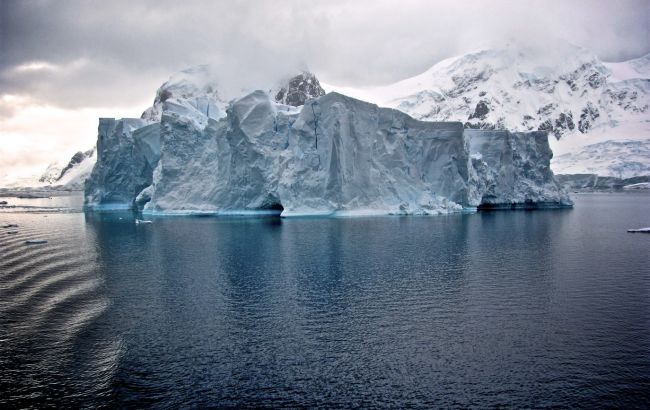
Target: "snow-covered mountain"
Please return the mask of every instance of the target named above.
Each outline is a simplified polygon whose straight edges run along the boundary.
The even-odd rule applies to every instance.
[[[603,176],[611,176],[623,179],[644,175],[650,175],[650,139],[648,140],[610,140],[588,145],[571,152],[555,156],[553,162],[554,171],[559,174],[597,174]]]
[[[59,163],[55,162],[49,164],[44,173],[38,178],[38,182],[42,184],[51,184],[57,181],[61,175],[62,168]]]
[[[589,144],[621,139],[650,140],[650,55],[620,63],[601,62],[597,56],[585,49],[570,45],[555,46],[548,51],[511,45],[503,48],[482,50],[444,60],[423,73],[387,86],[362,88],[326,86],[327,89],[336,90],[377,104],[396,108],[418,119],[430,121],[461,121],[467,128],[547,131],[559,141],[551,143],[556,154],[570,153]],[[609,152],[602,146],[586,149],[585,153],[597,151],[615,161],[626,162],[619,149]],[[622,165],[612,168],[608,166],[590,169],[608,175],[626,166]],[[577,164],[584,163],[588,156],[582,154],[571,161]],[[650,166],[650,157],[642,156],[634,160]]]
[[[63,167],[57,180],[51,183],[54,185],[60,185],[68,189],[81,190],[84,188],[85,181],[90,175],[97,159],[96,154],[96,149],[93,148],[84,152],[79,151],[72,157],[65,167]]]
[[[207,65],[192,67],[175,74],[157,90],[153,105],[144,111],[141,118],[146,121],[153,122],[160,121],[163,109],[163,104],[174,105],[177,110],[183,110],[189,113],[196,112],[194,116],[198,118],[210,118],[217,119],[224,116],[227,100],[219,92],[218,74],[212,66]]]
[[[506,128],[520,131],[535,130],[546,130],[559,139],[574,132],[587,133],[597,127],[614,127],[623,122],[639,122],[648,126],[650,99],[650,55],[622,63],[603,63],[592,53],[580,47],[567,45],[563,48],[541,51],[537,49],[511,47],[483,50],[444,60],[420,75],[387,86],[361,89],[332,87],[359,98],[399,109],[421,120],[450,121],[461,121],[469,128],[494,129]]]
[[[84,189],[85,180],[89,177],[96,162],[96,150],[93,148],[84,152],[79,151],[73,155],[69,161],[62,163],[54,162],[48,165],[45,171],[40,175],[29,176],[16,180],[11,180],[3,181],[2,188],[33,188],[44,189],[55,188],[66,191],[78,191]]]

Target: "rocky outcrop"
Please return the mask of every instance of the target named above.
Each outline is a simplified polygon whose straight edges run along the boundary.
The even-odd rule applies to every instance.
[[[308,72],[303,72],[288,80],[285,84],[281,85],[278,90],[272,90],[270,95],[274,95],[275,102],[282,104],[296,107],[304,105],[307,100],[325,95],[325,91],[321,86],[316,76]]]
[[[58,178],[56,179],[58,180],[64,177],[66,174],[68,172],[80,164],[85,160],[90,157],[94,154],[94,148],[85,152],[79,151],[75,153],[66,166],[62,169]]]
[[[61,174],[61,167],[57,163],[53,163],[48,165],[48,166],[42,175],[39,177],[38,182],[48,184],[52,184],[56,182],[59,178]]]

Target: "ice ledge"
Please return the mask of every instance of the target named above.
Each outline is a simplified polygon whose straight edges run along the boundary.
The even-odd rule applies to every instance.
[[[291,211],[287,210],[266,210],[262,209],[256,210],[245,209],[239,210],[189,210],[185,209],[181,210],[156,210],[144,209],[141,214],[148,217],[202,216],[224,217],[259,216],[272,216],[286,218],[300,218],[323,217],[346,218],[374,216],[422,216],[445,215],[474,213],[478,211],[476,207],[459,207],[434,209],[418,209],[410,211],[395,209],[371,209],[333,210],[304,209]],[[122,210],[130,208],[96,208],[92,210],[104,211],[105,210]]]
[[[122,203],[105,203],[99,204],[93,203],[95,204],[84,204],[84,211],[104,212],[121,211],[129,211],[133,209],[132,204]]]
[[[535,202],[513,203],[498,203],[494,204],[490,203],[485,203],[478,206],[477,209],[479,211],[502,210],[523,210],[546,209],[554,209],[573,208],[573,202],[546,202]]]

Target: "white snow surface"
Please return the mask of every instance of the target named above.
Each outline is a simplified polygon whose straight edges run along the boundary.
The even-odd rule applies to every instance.
[[[622,62],[615,62],[617,63],[609,62],[603,63],[610,73],[610,79],[615,82],[638,79],[646,79],[650,78],[650,53],[642,57]]]
[[[218,76],[213,66],[208,65],[192,67],[175,74],[157,90],[153,106],[144,111],[141,118],[149,122],[160,121],[163,110],[163,105],[167,104],[167,110],[176,110],[202,125],[206,124],[208,118],[218,119],[224,116],[227,99],[219,93],[219,87]]]
[[[89,178],[97,159],[96,150],[93,148],[91,155],[87,156],[79,163],[69,169],[58,178],[54,184],[57,185],[61,185],[69,189],[80,190],[84,190],[85,181]]]
[[[650,227],[646,227],[644,228],[633,229],[629,229],[626,231],[633,233],[650,233]]]
[[[650,140],[608,140],[578,148],[572,151],[554,157],[552,161],[554,171],[559,174],[596,174],[600,176],[611,176],[623,179],[641,175],[650,175]]]
[[[626,185],[622,188],[624,189],[629,190],[643,190],[650,189],[650,182],[642,182],[644,183],[639,183]]]
[[[72,160],[60,163],[58,162],[51,163],[40,176],[32,176],[14,180],[3,181],[2,188],[35,188],[39,190],[46,190],[52,188],[65,191],[79,191],[84,189],[85,180],[89,177],[96,161],[95,149],[82,153],[77,153],[75,156],[82,154],[83,160],[77,163],[71,163]]]

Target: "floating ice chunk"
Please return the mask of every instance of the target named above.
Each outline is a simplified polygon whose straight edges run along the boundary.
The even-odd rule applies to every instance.
[[[650,233],[650,227],[645,227],[647,228],[629,229],[628,228],[627,232],[634,233]]]
[[[628,190],[641,190],[650,189],[650,182],[641,182],[643,183],[638,183],[627,185],[624,186],[623,189]]]

